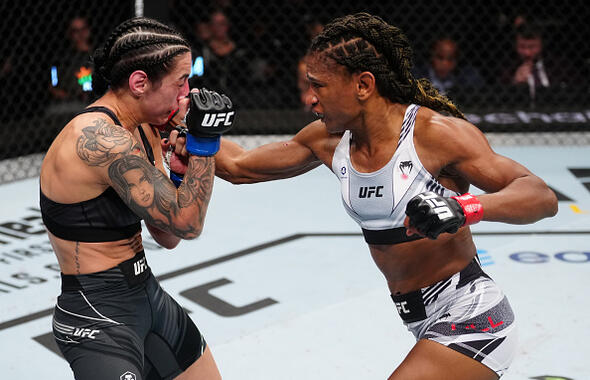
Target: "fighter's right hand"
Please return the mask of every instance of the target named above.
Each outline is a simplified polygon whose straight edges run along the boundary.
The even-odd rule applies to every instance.
[[[219,150],[220,142],[220,136],[231,128],[235,118],[235,112],[232,101],[226,95],[222,94],[202,88],[197,92],[190,92],[190,109],[186,116],[186,123],[188,130],[186,148],[189,154],[203,156],[212,156]]]

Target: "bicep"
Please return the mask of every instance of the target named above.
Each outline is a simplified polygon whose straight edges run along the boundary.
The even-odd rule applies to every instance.
[[[513,160],[504,156],[498,154],[490,150],[489,152],[484,152],[479,154],[475,157],[463,160],[453,165],[453,168],[463,176],[467,181],[485,192],[496,192],[504,188],[516,179],[530,175],[532,174],[527,168]]]
[[[146,160],[138,155],[128,154],[112,162],[108,167],[107,180],[129,208],[148,223],[160,228],[165,228],[171,219],[178,211],[176,189],[168,177]]]
[[[279,179],[292,177],[307,172],[321,164],[310,147],[295,138],[287,141],[269,143],[251,150],[245,150],[235,143],[228,140],[223,139],[220,152],[216,156],[216,174],[220,177],[234,183],[249,183]]]

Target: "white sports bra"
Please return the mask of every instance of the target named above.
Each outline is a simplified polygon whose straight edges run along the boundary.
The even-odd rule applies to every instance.
[[[341,192],[344,207],[350,216],[361,226],[366,242],[370,244],[395,244],[418,239],[418,235],[406,236],[406,231],[403,225],[405,214],[406,205],[410,199],[422,192],[432,191],[446,197],[453,196],[459,194],[442,186],[423,166],[416,153],[413,141],[413,134],[416,116],[419,106],[412,104],[407,107],[402,124],[399,141],[396,150],[391,159],[387,164],[378,170],[370,173],[362,173],[355,170],[350,162],[350,142],[352,135],[349,130],[345,131],[334,153],[332,161],[332,170],[341,182]]]

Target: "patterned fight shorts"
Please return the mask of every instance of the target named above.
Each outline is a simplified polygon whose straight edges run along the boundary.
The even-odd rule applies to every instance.
[[[470,357],[487,366],[500,376],[504,374],[516,354],[518,342],[517,330],[512,309],[506,297],[497,285],[481,268],[476,257],[466,268],[447,279],[413,292],[391,296],[405,325],[413,333],[417,340],[424,339],[433,340]]]

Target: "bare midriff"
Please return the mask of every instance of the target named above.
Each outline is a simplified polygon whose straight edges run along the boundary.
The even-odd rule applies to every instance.
[[[120,263],[135,256],[135,254],[143,250],[141,232],[139,232],[131,238],[117,241],[92,243],[86,242],[79,242],[60,239],[49,232],[49,239],[59,263],[62,274],[86,274],[98,272],[106,270],[116,266]]]
[[[476,249],[469,228],[463,228],[455,234],[441,234],[436,240],[424,239],[393,245],[369,245],[370,251],[375,262],[387,280],[388,286],[392,294],[407,293],[433,284],[450,277],[467,266],[476,254]]]

